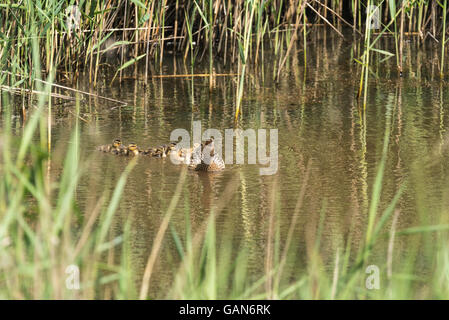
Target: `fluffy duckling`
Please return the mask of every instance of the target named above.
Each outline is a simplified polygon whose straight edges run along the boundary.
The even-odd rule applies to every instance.
[[[175,164],[179,164],[181,163],[186,164],[190,164],[191,153],[191,149],[180,148],[178,149],[174,149],[169,152],[169,156],[171,161]]]
[[[111,150],[111,154],[112,153],[116,155],[119,155],[124,153],[124,151],[126,148],[125,146],[121,145],[120,146]]]
[[[177,147],[177,143],[176,142],[172,142],[167,146],[166,155],[167,155],[175,151],[178,151]]]
[[[142,153],[145,155],[150,156],[154,156],[154,153],[155,155],[157,149],[155,148],[149,147],[151,148],[149,148]]]
[[[103,145],[99,147],[98,148],[99,151],[106,152],[113,152],[117,150],[121,147],[121,140],[119,139],[114,139],[112,144],[107,145]]]
[[[153,156],[156,157],[166,157],[167,155],[168,146],[167,145],[163,145],[158,147],[157,146],[156,151]]]
[[[176,149],[176,153],[174,153],[173,150],[171,154],[170,152],[170,157],[174,157],[175,160],[177,160],[177,163],[182,163],[187,165],[191,168],[196,168],[194,167],[200,163],[201,163],[201,148],[202,148],[201,144],[197,143],[195,143],[192,148],[180,148]]]
[[[123,154],[127,156],[133,156],[141,154],[136,144],[134,143],[130,143],[127,148],[124,148]]]

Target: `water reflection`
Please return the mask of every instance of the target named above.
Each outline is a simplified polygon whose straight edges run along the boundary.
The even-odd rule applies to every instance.
[[[435,47],[420,48],[412,39],[405,46],[405,78],[398,78],[394,58],[381,63],[373,62],[373,75],[369,84],[369,99],[366,113],[360,110],[356,96],[359,68],[351,58],[360,54],[361,44],[319,30],[311,33],[306,68],[301,48],[295,48],[278,83],[273,80],[277,66],[267,52],[262,63],[250,68],[242,104],[243,114],[237,126],[243,129],[279,128],[279,170],[275,176],[259,176],[258,165],[232,165],[221,173],[212,175],[188,172],[183,190],[170,224],[182,238],[185,233],[185,212],[189,212],[193,233],[202,229],[213,209],[217,215],[218,238],[231,233],[233,241],[246,246],[251,276],[258,278],[279,259],[280,253],[275,250],[277,242],[282,252],[295,209],[298,215],[291,242],[295,255],[287,261],[285,274],[293,276],[308,268],[314,246],[320,241],[319,249],[325,266],[332,266],[338,249],[349,245],[354,253],[364,239],[369,204],[373,182],[381,155],[386,122],[386,107],[392,107],[392,128],[379,210],[385,209],[406,179],[410,187],[399,201],[398,228],[416,225],[423,222],[439,222],[447,204],[448,178],[447,152],[448,94],[444,84],[436,78],[437,53]],[[143,82],[141,73],[110,85],[111,75],[106,72],[100,78],[98,88],[93,90],[85,76],[77,80],[78,89],[126,102],[124,106],[93,96],[83,98],[80,116],[86,121],[81,121],[82,158],[89,160],[87,172],[77,193],[81,208],[91,208],[101,196],[109,194],[129,161],[128,158],[95,152],[95,146],[108,143],[117,137],[144,147],[168,143],[170,132],[178,127],[191,130],[193,121],[200,120],[203,128],[232,129],[237,81],[235,76],[217,76],[210,92],[208,77],[150,78]],[[126,220],[131,222],[130,256],[137,283],[141,278],[156,233],[172,198],[182,168],[174,165],[167,159],[154,159],[141,157],[130,175],[115,220],[116,235],[120,234]],[[179,258],[172,238],[168,232],[154,274],[149,297],[162,297],[176,270],[170,269]],[[74,115],[68,105],[55,108],[53,136],[56,145],[66,144],[74,124]],[[165,58],[162,70],[151,68],[151,74],[190,73],[182,58]],[[221,74],[236,74],[235,66],[221,63],[218,59],[214,71]],[[386,260],[387,245],[380,244],[372,259]],[[298,210],[298,199],[306,173],[309,177],[302,202]],[[382,39],[378,45],[385,50],[395,47],[392,39]],[[406,244],[400,239],[396,246],[397,253],[406,248]],[[194,72],[206,74],[208,66],[199,66]],[[423,167],[419,160],[428,158],[435,159]],[[60,169],[56,163],[53,168],[56,176]],[[14,128],[20,134],[20,124]]]

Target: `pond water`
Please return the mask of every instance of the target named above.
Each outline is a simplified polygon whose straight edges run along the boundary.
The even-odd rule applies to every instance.
[[[150,297],[159,298],[166,296],[166,287],[172,283],[180,259],[172,234],[173,230],[184,240],[186,212],[190,212],[190,221],[193,232],[201,231],[213,211],[217,216],[217,237],[229,236],[235,245],[248,247],[249,276],[262,277],[265,271],[268,247],[284,246],[295,211],[297,218],[291,242],[291,250],[296,253],[286,266],[286,274],[296,278],[307,267],[315,242],[320,239],[319,251],[324,266],[332,270],[338,248],[344,248],[350,241],[353,254],[364,241],[369,206],[376,172],[381,158],[388,110],[391,114],[391,130],[378,213],[385,209],[403,184],[407,182],[407,188],[398,203],[398,229],[424,224],[440,223],[447,219],[448,164],[447,139],[449,97],[446,84],[437,77],[438,46],[420,47],[412,37],[405,44],[404,77],[398,77],[395,57],[379,64],[380,57],[375,56],[371,70],[366,114],[358,102],[356,94],[359,83],[360,68],[352,58],[360,56],[361,41],[349,36],[345,39],[319,29],[310,35],[305,66],[303,49],[295,46],[278,83],[273,80],[278,61],[267,44],[262,64],[249,67],[242,104],[242,116],[236,127],[243,129],[278,129],[279,145],[279,162],[277,174],[261,177],[258,164],[227,165],[225,171],[217,174],[203,174],[188,170],[179,200],[173,213],[152,278]],[[109,143],[115,138],[145,147],[168,143],[171,131],[178,128],[191,130],[193,121],[201,121],[202,129],[215,128],[221,131],[234,127],[235,98],[237,90],[236,64],[216,58],[214,67],[217,74],[229,74],[216,77],[210,91],[209,77],[151,77],[144,81],[144,64],[139,66],[136,73],[130,70],[124,82],[109,84],[113,74],[106,72],[100,76],[97,90],[90,88],[87,75],[82,75],[77,83],[78,89],[126,102],[126,106],[96,97],[84,97],[81,104],[80,135],[83,159],[87,160],[86,171],[76,195],[82,209],[88,215],[102,195],[108,198],[130,159],[96,151],[96,146]],[[125,221],[130,221],[129,257],[136,280],[139,284],[158,229],[173,197],[183,167],[172,164],[170,160],[141,157],[129,176],[114,222],[115,237],[122,233]],[[74,107],[70,104],[54,106],[53,146],[56,160],[70,139],[71,130],[75,125]],[[153,67],[150,74],[190,74],[188,59],[185,64],[182,57],[166,56],[161,69]],[[371,261],[384,264],[387,256],[387,240],[378,242]],[[407,237],[401,237],[394,243],[397,256],[407,248]],[[394,40],[386,39],[379,42],[379,49],[394,50]],[[195,74],[209,73],[206,61],[194,69]],[[56,177],[60,169],[55,159],[53,170]],[[391,218],[385,230],[389,231]]]

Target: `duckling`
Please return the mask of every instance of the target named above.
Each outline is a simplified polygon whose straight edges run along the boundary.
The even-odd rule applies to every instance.
[[[156,150],[151,154],[153,156],[151,157],[161,158],[163,154],[162,150],[159,147],[154,149]]]
[[[191,150],[192,149],[178,148],[180,149],[176,148],[169,151],[170,160],[175,164],[178,164],[182,163],[186,164],[190,164]]]
[[[135,143],[130,143],[126,149],[125,147],[123,154],[127,156],[132,156],[139,155],[140,153],[140,151]]]
[[[170,145],[164,145],[166,144],[162,145],[163,157],[166,157],[168,154],[169,156],[169,154],[172,149]]]
[[[163,145],[158,147],[157,146],[156,151],[153,156],[156,157],[166,157],[167,153],[167,145]]]
[[[151,147],[149,148],[142,153],[145,155],[150,156],[154,156],[154,155],[156,152],[156,148],[153,148]]]
[[[103,145],[98,147],[98,150],[104,152],[112,152],[120,148],[121,146],[121,140],[119,139],[114,139],[112,144],[108,145]]]
[[[120,146],[111,150],[111,154],[112,153],[116,155],[118,155],[123,154],[126,148],[125,146],[121,145]]]
[[[171,142],[167,147],[166,153],[167,155],[174,151],[177,151],[177,143],[175,142]]]

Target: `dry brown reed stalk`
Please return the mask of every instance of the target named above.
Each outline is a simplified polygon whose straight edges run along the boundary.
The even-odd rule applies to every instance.
[[[162,75],[153,75],[148,77],[151,78],[170,78],[187,77],[191,78],[192,77],[210,77],[210,74],[208,73],[204,73],[206,74],[182,74]],[[238,76],[239,75],[235,73],[223,74],[215,74],[214,72],[213,76],[220,77],[234,76]]]
[[[73,92],[85,95],[91,96],[113,102],[118,103],[126,107],[127,103],[122,101],[98,95],[84,91],[72,88],[65,86],[59,85],[54,83],[50,83],[46,81],[38,79],[35,79],[35,81],[41,82],[47,85],[48,85],[66,90],[73,91]]]
[[[73,252],[71,254],[71,259],[69,259],[74,261],[86,243],[89,238],[94,225],[97,220],[97,219],[101,212],[102,207],[104,203],[104,198],[100,198],[96,205],[92,211],[86,224],[85,225]]]
[[[174,195],[171,200],[169,206],[160,226],[153,242],[152,249],[147,261],[142,281],[139,297],[140,300],[146,300],[147,298],[150,285],[151,276],[153,271],[154,265],[158,256],[166,230],[167,230],[171,217],[173,214],[180,197],[181,193],[185,180],[188,168],[184,167],[181,172],[175,191]]]
[[[323,16],[312,6],[306,1],[307,6],[313,11],[328,25],[335,31],[336,31],[339,36],[343,38],[344,38],[344,35]]]
[[[295,43],[298,37],[298,27],[299,29],[301,19],[304,14],[305,6],[307,2],[307,0],[303,0],[300,9],[298,6],[298,11],[296,15],[296,20],[295,27],[294,29],[292,38],[290,42],[286,53],[284,57],[281,61],[278,70],[277,77],[278,82],[279,78],[284,65],[289,55],[294,43]]]
[[[275,299],[274,289],[273,282],[274,273],[272,273],[274,261],[274,241],[276,224],[278,223],[275,218],[276,217],[275,208],[277,183],[277,179],[275,179],[270,189],[269,194],[269,202],[270,206],[269,211],[269,217],[268,228],[267,241],[265,261],[265,274],[266,278],[265,287],[265,291],[268,299]]]
[[[291,220],[288,231],[287,236],[284,247],[281,257],[279,266],[278,271],[276,274],[275,284],[274,288],[278,288],[280,283],[281,278],[284,267],[287,260],[288,251],[292,240],[299,215],[304,199],[305,193],[308,186],[308,182],[312,165],[312,161],[310,158],[306,167],[305,173],[299,193],[298,199]]]
[[[336,256],[335,260],[335,264],[334,268],[332,284],[331,291],[330,299],[333,300],[334,300],[336,295],[338,283],[339,275],[339,268],[340,254],[340,250],[341,249],[337,248]]]
[[[326,7],[326,10],[330,11],[332,14],[336,16],[339,20],[343,22],[347,25],[351,27],[353,27],[353,25],[351,24],[340,15],[342,14],[339,14],[332,9],[328,6],[327,5],[320,2],[321,1],[313,0],[315,2],[322,6]],[[355,29],[355,30],[358,34],[362,35],[362,34],[359,30]],[[315,26],[316,26],[316,24],[310,24],[308,25]],[[340,1],[340,4],[342,4],[342,1]]]
[[[43,95],[48,96],[49,94],[48,92],[45,92],[34,90],[22,88],[13,88],[8,86],[2,85],[0,88],[3,91],[9,92],[18,95],[23,96],[21,95],[28,94],[32,95],[34,94],[39,95]],[[66,100],[75,101],[75,98],[68,96],[55,93],[50,93],[50,96],[54,98],[57,98]]]
[[[387,276],[390,281],[393,273],[392,269],[393,263],[393,254],[395,237],[396,229],[396,225],[400,214],[400,210],[398,208],[394,213],[392,224],[390,231],[389,243],[388,243],[387,264]]]
[[[200,243],[204,240],[208,225],[211,223],[211,219],[206,219],[197,229],[191,241],[191,251],[187,250],[187,253],[182,262],[178,268],[176,274],[180,277],[184,277],[189,265],[196,254],[198,249],[200,251]],[[222,213],[224,209],[227,205],[232,199],[235,195],[240,185],[237,173],[231,179],[227,184],[225,189],[222,194],[219,200],[216,204],[211,211],[212,219],[215,221]],[[205,177],[208,179],[209,177]]]
[[[402,8],[400,18],[400,25],[399,44],[399,64],[398,66],[400,75],[402,76],[403,68],[402,69],[403,61],[403,46],[404,40],[403,42],[404,30],[404,24],[405,14],[404,9],[405,3],[403,0],[402,4]]]

